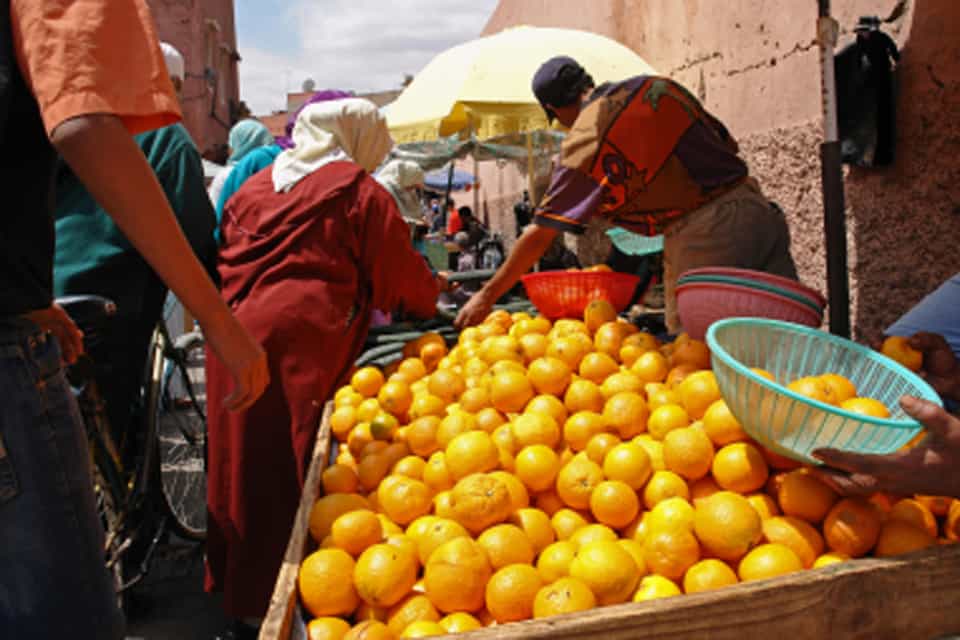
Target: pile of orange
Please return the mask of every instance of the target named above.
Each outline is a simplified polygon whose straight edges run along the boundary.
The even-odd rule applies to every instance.
[[[301,565],[299,585],[312,639],[422,637],[584,610],[592,607],[693,593],[869,555],[890,556],[957,539],[960,530],[960,502],[936,497],[875,495],[870,499],[841,499],[812,473],[750,440],[719,394],[706,344],[682,336],[668,345],[622,321],[603,302],[589,305],[583,321],[494,312],[482,325],[464,330],[452,349],[432,334],[406,346],[405,359],[383,371],[363,367],[336,394],[330,423],[339,447],[336,459],[322,474],[324,496],[312,508],[309,531],[319,547]],[[831,391],[853,394],[837,379]]]

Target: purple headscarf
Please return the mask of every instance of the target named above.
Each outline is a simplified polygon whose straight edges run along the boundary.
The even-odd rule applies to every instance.
[[[323,90],[315,93],[289,117],[285,129],[285,135],[276,138],[276,144],[285,149],[289,149],[295,146],[291,136],[298,117],[303,110],[308,106],[317,103],[355,97],[353,92],[337,90]]]

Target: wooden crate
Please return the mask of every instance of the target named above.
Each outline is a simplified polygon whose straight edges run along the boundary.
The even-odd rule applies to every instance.
[[[711,592],[595,609],[587,612],[490,628],[468,634],[465,640],[558,640],[601,637],[605,640],[693,638],[715,640],[794,640],[854,637],[873,640],[929,639],[960,634],[960,544],[934,548],[905,556],[886,559],[864,559],[792,574],[778,579],[737,585]],[[330,456],[330,405],[325,412],[295,524],[261,633],[260,640],[298,640],[307,638],[297,592],[297,574],[300,563],[313,547],[308,530],[309,511],[320,493],[320,475]]]

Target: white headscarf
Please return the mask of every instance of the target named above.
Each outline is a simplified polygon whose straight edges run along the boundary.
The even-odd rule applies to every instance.
[[[393,160],[384,166],[375,177],[393,196],[403,217],[409,220],[418,221],[423,219],[423,212],[420,202],[411,188],[424,185],[425,176],[423,169],[414,162],[402,160]]]
[[[185,79],[185,61],[183,55],[172,45],[165,42],[160,42],[161,50],[163,54],[169,75],[173,78],[179,79],[182,83]]]
[[[365,99],[350,98],[313,104],[304,109],[299,116],[292,133],[294,148],[286,150],[277,157],[272,169],[273,186],[277,192],[289,191],[301,180],[321,167],[335,161],[351,160],[371,174],[380,164],[393,145],[385,120],[373,103]]]

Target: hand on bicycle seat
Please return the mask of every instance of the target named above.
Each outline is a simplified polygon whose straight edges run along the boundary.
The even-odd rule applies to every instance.
[[[63,361],[69,365],[73,365],[84,351],[83,342],[83,333],[77,325],[59,305],[54,303],[49,307],[27,313],[25,317],[36,324],[41,330],[52,334],[57,338],[61,348]]]
[[[212,329],[204,327],[205,336],[214,351],[231,373],[234,381],[234,390],[224,401],[224,406],[231,411],[240,411],[250,407],[264,392],[270,381],[266,352],[240,324],[233,316],[229,316],[226,323],[218,325]]]

